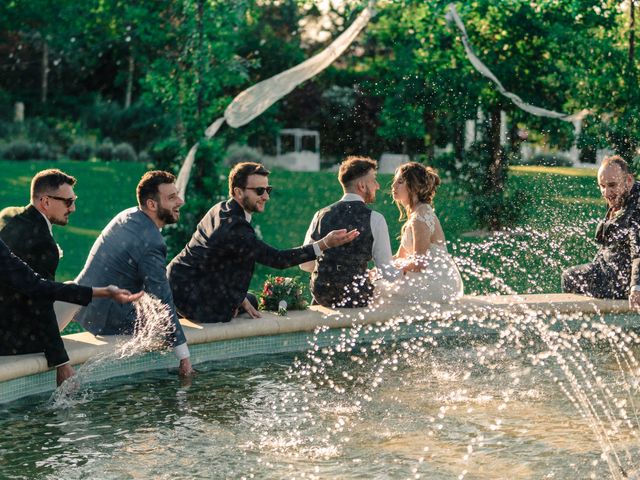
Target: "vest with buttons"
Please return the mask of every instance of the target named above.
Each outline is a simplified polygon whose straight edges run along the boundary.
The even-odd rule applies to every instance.
[[[333,230],[342,229],[352,230],[357,229],[361,234],[353,241],[341,246],[325,250],[322,256],[317,262],[311,277],[311,289],[315,302],[330,307],[365,307],[374,289],[366,274],[368,264],[372,259],[373,237],[371,229],[371,217],[372,211],[361,201],[340,201],[323,209],[318,213],[315,228],[311,236],[315,241],[319,240]]]

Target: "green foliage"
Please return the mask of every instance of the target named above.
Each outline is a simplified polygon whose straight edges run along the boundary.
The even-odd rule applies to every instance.
[[[40,142],[36,142],[34,143],[22,140],[18,140],[10,143],[3,147],[0,157],[9,160],[18,160],[22,161],[31,160],[54,160],[56,157],[55,153],[45,144]]]
[[[150,151],[149,155],[152,161],[155,165],[157,169],[166,170],[170,170],[181,160],[182,148],[181,141],[177,138],[172,136],[167,138],[161,139],[152,145]]]
[[[543,153],[535,154],[532,158],[527,161],[522,163],[524,165],[534,165],[556,167],[571,167],[573,163],[570,158],[564,155],[560,154],[556,152],[555,153],[551,152],[552,153]]]
[[[96,148],[95,153],[96,158],[103,161],[110,161],[114,156],[114,145],[109,138],[104,141]]]
[[[115,160],[127,162],[134,162],[137,160],[137,156],[135,150],[130,144],[126,143],[119,143],[113,150],[113,159]]]
[[[142,101],[134,103],[130,107],[125,109],[115,102],[105,102],[100,100],[86,110],[85,117],[86,128],[99,130],[104,137],[108,137],[117,141],[134,145],[139,149],[145,148],[156,139],[164,137],[170,133],[170,126],[166,116],[158,106],[149,105]]]
[[[84,161],[89,160],[93,155],[94,150],[93,146],[89,143],[84,141],[80,141],[75,143],[68,149],[67,154],[68,157],[73,160]]]
[[[245,162],[254,162],[261,163],[263,156],[257,149],[244,145],[232,144],[227,150],[224,161],[225,167],[232,167],[238,163]]]

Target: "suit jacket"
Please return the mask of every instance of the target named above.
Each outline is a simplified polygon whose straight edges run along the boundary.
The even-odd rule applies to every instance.
[[[199,223],[189,243],[172,261],[169,266],[169,278],[178,310],[185,317],[201,322],[227,322],[233,318],[234,312],[246,296],[256,262],[272,267],[282,269],[315,259],[316,255],[312,244],[287,250],[278,250],[258,239],[253,228],[248,221],[244,210],[235,200],[231,199],[213,206]]]
[[[44,352],[49,366],[57,366],[69,360],[59,332],[51,298],[29,297],[8,286],[0,286],[0,354],[7,355],[29,353]],[[26,263],[37,273],[45,279],[54,281],[59,259],[59,249],[51,234],[44,216],[32,205],[25,207],[10,207],[0,211],[0,237],[14,254]]]
[[[0,239],[0,270],[2,274],[0,278],[0,285],[13,289],[29,297],[52,302],[56,300],[83,305],[87,305],[91,301],[93,292],[91,287],[82,286],[51,281],[44,279],[35,272],[26,264],[12,253],[4,242]]]
[[[597,263],[610,278],[614,278],[619,285],[620,291],[628,294],[629,288],[640,284],[640,183],[635,182],[621,209],[613,216],[610,208],[604,219],[600,221],[596,231],[596,240],[600,247],[594,259],[594,263]]]
[[[170,308],[175,330],[168,340],[173,347],[187,342],[183,330],[178,320],[170,288],[166,274],[166,245],[158,227],[144,212],[135,207],[120,212],[104,229],[94,244],[83,269],[75,281],[81,285],[117,285],[134,293],[142,290],[155,296]],[[75,319],[93,334],[113,335],[134,333],[135,323],[135,307],[131,303],[122,305],[107,299],[95,299],[90,305],[80,310]]]

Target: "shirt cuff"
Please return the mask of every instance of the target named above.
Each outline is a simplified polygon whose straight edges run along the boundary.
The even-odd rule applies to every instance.
[[[630,290],[633,292],[635,292],[640,291],[640,285],[635,285],[633,286],[632,286]]]
[[[190,357],[190,354],[188,346],[186,342],[181,344],[174,347],[173,349],[174,353],[179,360],[182,360]]]
[[[58,368],[65,365],[70,363],[70,360],[64,362],[54,366],[54,368]]]
[[[323,255],[323,251],[320,249],[319,245],[319,241],[312,243],[316,257],[320,257]]]

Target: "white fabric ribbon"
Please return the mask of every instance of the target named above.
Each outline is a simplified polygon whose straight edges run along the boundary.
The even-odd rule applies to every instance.
[[[368,5],[358,16],[354,22],[323,51],[296,66],[258,83],[238,94],[225,110],[224,116],[219,118],[208,127],[205,132],[206,138],[212,138],[225,121],[229,126],[236,128],[245,125],[258,116],[280,99],[289,93],[300,84],[313,77],[325,69],[339,57],[343,54],[375,14],[372,0]],[[186,188],[198,145],[197,142],[191,149],[180,170],[176,184],[181,196],[185,196]]]
[[[506,90],[499,80],[475,54],[472,48],[464,25],[457,12],[454,3],[449,3],[446,19],[449,21],[453,20],[460,31],[463,44],[468,58],[471,63],[478,72],[492,81],[502,95],[508,98],[517,106],[521,109],[537,116],[556,118],[563,121],[573,122],[581,120],[591,112],[585,109],[573,114],[567,114],[546,109],[529,104],[525,102],[517,95]]]

